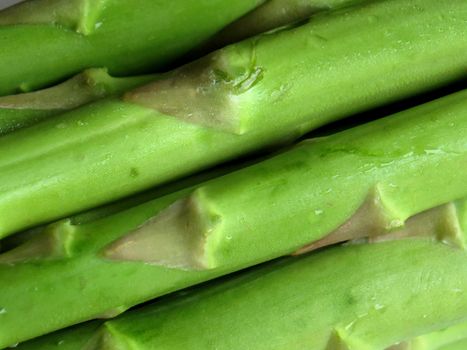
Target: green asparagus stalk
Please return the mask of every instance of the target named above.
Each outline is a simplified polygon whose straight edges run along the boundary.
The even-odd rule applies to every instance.
[[[98,67],[107,67],[111,75],[120,75],[137,74],[143,71],[160,69],[174,58],[179,57],[205,40],[234,20],[261,4],[262,0],[241,0],[228,2],[217,0],[192,1],[188,0],[170,1],[134,0],[130,2],[122,0],[31,0],[0,11],[0,46],[2,50],[0,57],[0,95],[35,90],[60,81],[87,68]]]
[[[56,86],[38,91],[14,95],[0,97],[0,135],[8,133],[17,129],[29,126],[45,119],[63,112],[106,97],[114,95],[119,95],[126,91],[155,79],[154,75],[139,76],[124,78],[116,78],[109,75],[106,69],[101,68],[99,69],[89,69]]]
[[[242,348],[269,349],[349,349],[370,350],[383,349],[398,341],[422,334],[447,325],[454,324],[467,316],[467,302],[462,293],[467,287],[467,256],[465,252],[436,243],[419,240],[406,240],[367,245],[337,247],[299,259],[281,260],[201,290],[157,303],[150,307],[128,313],[118,319],[107,321],[84,349],[136,349],[140,350],[163,349],[237,349]]]
[[[311,23],[272,35],[266,35],[228,47],[192,64],[173,71],[155,82],[126,94],[124,100],[108,99],[75,110],[48,121],[0,139],[0,237],[99,205],[194,172],[240,155],[295,138],[312,129],[351,114],[452,81],[467,74],[467,42],[463,39],[467,24],[463,19],[467,11],[467,2],[459,0],[441,3],[434,0],[390,0],[315,17]]]
[[[428,210],[409,219],[404,228],[396,230],[389,235],[385,236],[384,240],[393,239],[401,239],[405,237],[419,237],[430,238],[436,240],[442,240],[446,243],[452,244],[454,243],[465,249],[467,230],[467,222],[462,214],[467,214],[464,206],[467,204],[467,199],[459,201]],[[18,348],[18,350],[49,350],[57,348],[64,350],[82,350],[91,339],[95,331],[104,321],[95,321],[72,328],[56,332],[22,344]],[[387,350],[441,350],[441,347],[456,342],[465,337],[465,329],[467,324],[459,324],[443,330],[417,337],[409,341],[400,342],[396,345],[392,346]],[[448,220],[455,222],[452,217],[454,207],[457,208],[460,220],[460,224],[465,232],[458,236],[458,240],[447,240],[442,237],[453,237],[450,227],[446,224]]]
[[[88,69],[60,85],[37,92],[0,97],[0,135],[35,123],[62,112],[111,95],[117,95],[133,87],[148,82],[151,76],[120,78],[111,77],[106,69]],[[223,30],[201,49],[195,50],[198,52],[203,51],[207,53],[213,51],[214,47],[219,48],[239,40],[256,35],[271,29],[308,18],[313,14],[328,9],[333,9],[364,1],[362,0],[286,0],[271,0],[254,10]]]
[[[332,10],[361,3],[365,1],[370,3],[370,0],[269,0],[257,8],[227,26],[205,43],[202,47],[193,49],[195,53],[204,52],[208,52],[253,36],[262,33],[305,20],[315,14],[323,11]]]
[[[464,206],[456,204],[437,211],[435,223],[410,223],[407,218],[460,197],[467,197],[467,189],[464,183],[467,158],[467,90],[411,110],[324,138],[309,141],[270,159],[195,187],[176,192],[118,214],[82,225],[73,225],[68,221],[53,225],[43,234],[15,249],[0,256],[0,280],[13,281],[0,289],[0,305],[5,311],[0,316],[0,347],[35,337],[88,319],[114,316],[134,305],[164,294],[280,256],[312,249],[309,243],[318,242],[315,247],[353,239],[387,234],[406,225],[414,230],[431,229],[435,238],[455,243],[462,242]],[[31,319],[24,328],[24,315],[26,311]]]

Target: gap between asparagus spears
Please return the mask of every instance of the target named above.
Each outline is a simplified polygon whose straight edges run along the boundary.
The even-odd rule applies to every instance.
[[[124,100],[110,99],[86,106],[60,116],[51,121],[0,138],[0,237],[99,205],[194,172],[240,155],[295,138],[316,127],[351,114],[453,81],[467,74],[467,43],[464,39],[467,23],[461,19],[467,14],[467,2],[459,0],[441,3],[434,0],[389,0],[314,17],[312,22],[297,28],[255,38],[223,49],[197,62],[174,71],[154,83],[126,94]]]
[[[112,75],[137,74],[144,71],[160,69],[175,58],[179,57],[205,40],[234,20],[261,4],[262,0],[242,0],[227,2],[220,0],[210,0],[192,1],[188,0],[170,1],[134,0],[130,2],[122,0],[29,0],[0,12],[0,46],[2,50],[0,57],[0,95],[10,94],[21,91],[31,91],[60,81],[87,68],[98,67],[106,67]],[[206,16],[213,13],[217,15]]]
[[[16,130],[65,111],[108,96],[112,94],[117,95],[131,88],[149,81],[151,76],[142,77],[115,78],[110,76],[105,68],[87,70],[65,82],[53,87],[35,92],[0,97],[0,135]],[[292,23],[309,17],[313,14],[328,9],[333,9],[365,1],[363,0],[295,0],[291,1],[277,0],[272,0],[254,10],[232,25],[221,31],[213,40],[217,49],[234,42],[233,37],[239,40],[256,35],[279,26]],[[209,49],[205,47],[201,50],[207,53],[213,51],[213,45],[209,44]],[[237,36],[241,33],[241,37]]]
[[[171,349],[269,349],[347,349],[370,350],[383,349],[401,340],[413,337],[457,322],[467,316],[467,302],[462,293],[467,287],[467,256],[465,252],[441,244],[419,240],[405,240],[368,245],[337,247],[300,259],[276,262],[198,291],[156,303],[152,306],[130,312],[117,319],[106,322],[85,349],[154,350]]]
[[[121,78],[112,77],[108,74],[106,69],[101,68],[97,69],[89,69],[56,86],[38,91],[14,95],[0,97],[0,135],[8,133],[18,129],[32,125],[48,118],[91,102],[113,95],[120,95],[124,92],[155,79],[156,75],[150,75]]]
[[[77,226],[66,222],[52,226],[48,231],[14,250],[1,255],[0,279],[12,282],[0,289],[0,305],[5,311],[0,316],[0,346],[5,346],[93,318],[114,316],[132,306],[163,294],[283,255],[310,248],[309,243],[329,244],[361,237],[383,235],[402,227],[408,218],[425,210],[467,195],[467,188],[464,181],[467,169],[467,90],[410,110],[328,137],[304,143],[271,159],[211,181],[203,185],[177,192],[104,219]],[[437,238],[457,244],[460,232],[456,207],[444,212],[434,231],[444,233]],[[27,329],[23,325],[25,312],[30,318]],[[362,207],[367,211],[362,217]],[[121,288],[131,285],[126,291]]]

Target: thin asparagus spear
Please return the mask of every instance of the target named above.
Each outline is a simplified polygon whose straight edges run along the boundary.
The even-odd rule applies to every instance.
[[[159,69],[175,58],[180,56],[196,46],[237,18],[261,4],[262,0],[239,0],[226,2],[221,0],[206,0],[196,1],[186,0],[170,1],[136,0],[129,1],[121,0],[31,0],[0,11],[0,46],[2,50],[0,56],[0,95],[34,90],[60,81],[87,68],[98,67],[106,67],[112,75],[138,74],[143,71]]]
[[[0,315],[0,346],[4,346],[93,318],[113,316],[134,305],[164,294],[283,255],[341,241],[385,234],[392,230],[403,228],[406,219],[425,210],[467,195],[467,188],[464,181],[467,169],[467,90],[411,110],[324,138],[306,142],[273,158],[192,188],[180,191],[106,218],[77,226],[66,222],[52,226],[46,232],[12,251],[0,255],[0,280],[13,281],[0,289],[0,305],[6,311]],[[445,210],[436,210],[436,223],[426,225],[415,218],[406,225],[416,231],[421,227],[431,230],[433,236],[462,246],[463,216],[458,214],[464,208],[457,204]],[[30,316],[28,327],[24,327],[24,312]]]
[[[0,138],[0,237],[99,205],[194,172],[240,155],[295,138],[316,127],[351,114],[452,81],[467,74],[467,43],[465,39],[467,3],[462,0],[443,2],[432,0],[389,0],[317,17],[310,23],[294,29],[260,37],[228,47],[192,64],[174,71],[156,82],[126,94],[124,100],[109,99],[66,113],[55,119]]]
[[[124,78],[118,78],[112,77],[108,74],[106,69],[101,68],[99,69],[89,69],[60,84],[53,87],[33,92],[0,97],[0,135],[5,134],[20,128],[26,127],[68,110],[73,109],[85,104],[113,95],[119,95],[126,91],[155,79],[154,75],[139,76]]]
[[[369,245],[336,247],[299,259],[281,260],[240,275],[224,283],[218,283],[191,293],[156,303],[152,306],[130,312],[115,320],[107,321],[85,349],[188,350],[260,349],[349,349],[370,350],[383,349],[398,341],[419,335],[456,322],[467,315],[467,299],[461,294],[467,287],[467,256],[465,252],[437,243],[410,239]]]

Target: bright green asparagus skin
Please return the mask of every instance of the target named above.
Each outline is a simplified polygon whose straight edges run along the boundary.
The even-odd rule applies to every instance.
[[[384,240],[393,239],[400,239],[406,237],[418,237],[422,236],[438,240],[448,236],[452,237],[449,226],[448,221],[452,219],[452,209],[456,208],[460,227],[463,234],[458,236],[457,246],[465,247],[467,231],[466,210],[467,199],[452,203],[446,204],[417,215],[410,219],[405,227],[383,236]],[[62,350],[82,350],[87,343],[90,342],[94,332],[104,321],[95,321],[76,327],[56,332],[22,344],[18,348],[18,350],[50,350],[56,348]],[[435,332],[421,336],[407,342],[402,342],[397,345],[391,347],[387,350],[441,350],[441,347],[459,341],[465,337],[465,331],[467,324],[459,324],[444,330]],[[444,241],[447,243],[454,243],[454,240]]]
[[[347,115],[437,86],[467,75],[467,42],[464,35],[467,29],[467,2],[460,0],[441,2],[433,0],[390,0],[315,17],[311,23],[272,35],[265,35],[226,48],[193,64],[174,71],[156,82],[126,95],[124,100],[109,99],[66,113],[55,119],[1,138],[0,144],[0,237],[16,231],[96,206],[191,173],[220,162],[297,136],[316,127]]]
[[[174,1],[156,0],[30,0],[0,12],[0,95],[33,90],[55,83],[88,68],[99,67],[107,67],[111,75],[127,75],[149,70],[157,70],[207,39],[226,25],[259,5],[262,0],[239,0],[226,2],[222,0],[180,0]]]
[[[267,350],[338,349],[381,350],[397,342],[456,322],[467,316],[467,299],[462,296],[467,287],[467,253],[439,243],[413,239],[369,245],[337,247],[300,259],[281,260],[238,276],[224,283],[217,282],[212,286],[180,297],[158,302],[154,306],[131,312],[115,320],[107,321],[85,350],[111,349],[127,350],[210,350],[263,349]]]
[[[14,95],[0,97],[0,135],[8,133],[20,128],[26,127],[53,116],[78,107],[91,102],[97,100],[114,95],[119,95],[126,91],[155,79],[154,75],[139,76],[124,78],[117,78],[109,76],[106,69],[89,69],[56,86],[38,91]]]
[[[464,181],[467,169],[467,90],[408,111],[325,138],[309,141],[273,158],[211,181],[203,185],[166,196],[104,219],[77,226],[64,222],[51,226],[48,231],[14,250],[0,256],[0,280],[13,281],[0,289],[0,305],[6,311],[0,315],[0,347],[21,341],[92,318],[115,315],[132,306],[160,295],[279,256],[292,253],[305,246],[307,250],[331,243],[368,236],[375,237],[403,227],[406,219],[418,213],[467,195],[467,188]],[[463,216],[458,214],[466,208],[456,204],[442,210],[435,224],[419,225],[417,217],[407,222],[407,227],[420,227],[442,240],[462,246]],[[25,312],[30,316],[28,327],[24,327]]]

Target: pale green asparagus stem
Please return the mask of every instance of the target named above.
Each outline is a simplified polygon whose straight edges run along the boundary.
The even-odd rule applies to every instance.
[[[117,319],[106,322],[84,349],[89,350],[107,349],[136,350],[229,350],[254,348],[255,350],[310,349],[319,350],[338,349],[381,350],[398,341],[419,335],[457,322],[467,316],[467,300],[462,293],[467,289],[467,253],[438,243],[431,243],[421,240],[405,240],[367,245],[337,247],[299,259],[282,260],[240,275],[228,281],[215,283],[211,286],[177,297],[159,301],[152,306],[130,312]]]
[[[259,37],[226,48],[193,64],[174,71],[153,83],[125,95],[124,100],[109,99],[66,113],[55,119],[1,138],[0,147],[0,237],[114,200],[256,150],[295,138],[307,131],[345,116],[450,82],[467,74],[467,42],[464,35],[467,25],[463,19],[467,13],[467,3],[462,0],[443,2],[432,0],[389,0],[315,17],[313,21],[298,28]]]
[[[432,236],[461,246],[464,221],[463,206],[450,204],[446,210],[435,210],[436,219],[425,223],[406,219],[425,210],[467,195],[465,180],[467,168],[467,90],[390,117],[324,138],[306,142],[273,158],[192,188],[163,197],[118,214],[83,225],[73,225],[67,222],[52,226],[46,232],[12,251],[0,256],[0,280],[15,281],[0,289],[0,304],[6,311],[0,315],[0,347],[21,341],[91,318],[113,316],[134,305],[184,287],[283,255],[290,254],[316,241],[329,244],[361,237],[383,235],[393,230],[405,228],[430,230]],[[28,327],[24,327],[24,313],[27,308],[29,317]]]

